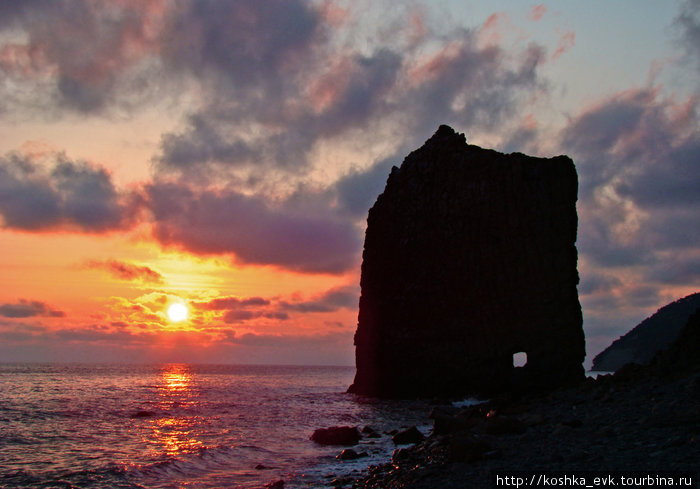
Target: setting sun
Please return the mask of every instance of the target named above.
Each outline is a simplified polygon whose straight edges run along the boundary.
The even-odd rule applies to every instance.
[[[170,305],[167,311],[167,315],[170,321],[176,322],[180,322],[186,320],[188,316],[188,308],[184,304],[180,303],[175,303]]]

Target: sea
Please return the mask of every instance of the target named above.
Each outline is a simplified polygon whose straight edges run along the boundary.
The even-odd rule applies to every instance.
[[[156,365],[59,364],[0,364],[0,488],[169,488],[260,488],[283,479],[285,489],[333,487],[335,479],[360,476],[369,465],[388,462],[395,447],[388,432],[415,425],[427,435],[430,404],[423,401],[379,401],[345,393],[354,376],[353,367],[320,367],[168,364]],[[367,453],[367,457],[345,461],[336,458],[344,447],[318,445],[309,439],[315,429],[333,426],[368,426],[382,435],[378,438],[364,437],[354,451]]]

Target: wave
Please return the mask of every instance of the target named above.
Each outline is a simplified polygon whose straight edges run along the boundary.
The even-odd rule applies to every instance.
[[[169,457],[168,459],[139,465],[133,465],[126,468],[130,480],[145,483],[150,487],[154,484],[170,484],[174,481],[226,475],[241,480],[241,478],[256,479],[261,477],[261,471],[255,467],[274,467],[274,462],[278,454],[270,450],[253,445],[239,445],[234,447],[224,446],[203,447],[192,453]]]

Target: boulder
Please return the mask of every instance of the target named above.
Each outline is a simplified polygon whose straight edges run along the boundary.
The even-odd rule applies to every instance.
[[[585,352],[582,317],[577,291],[577,172],[569,157],[537,158],[518,153],[504,154],[467,144],[464,136],[443,125],[423,146],[407,156],[400,167],[393,167],[384,190],[368,213],[361,272],[361,294],[356,335],[356,375],[349,392],[384,398],[447,397],[518,390],[552,389],[577,383],[584,379],[583,361]],[[513,363],[515,353],[526,353],[526,365],[516,368]]]
[[[414,426],[406,429],[398,432],[392,437],[392,441],[397,445],[418,443],[424,440],[425,436]]]
[[[360,434],[356,427],[341,426],[339,427],[335,427],[323,428],[315,430],[310,439],[315,442],[322,445],[343,445],[350,446],[355,445],[359,442]]]
[[[449,444],[449,453],[448,457],[451,462],[471,463],[480,460],[488,453],[493,450],[491,443],[482,437],[470,435],[451,437]]]
[[[367,457],[369,455],[364,452],[359,452],[359,453],[352,449],[343,449],[340,454],[336,456],[337,459],[342,460],[355,460],[359,458]]]
[[[466,430],[475,424],[468,419],[460,416],[450,415],[442,413],[436,413],[431,416],[434,422],[433,430],[433,434],[438,435],[443,435],[462,431]]]
[[[516,434],[521,434],[525,432],[527,428],[525,424],[516,418],[504,416],[491,416],[486,419],[484,429],[486,433],[495,435]]]

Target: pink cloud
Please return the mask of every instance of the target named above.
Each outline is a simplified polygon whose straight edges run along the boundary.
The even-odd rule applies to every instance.
[[[547,7],[543,4],[539,4],[534,6],[533,6],[529,14],[529,19],[533,21],[537,21],[541,20],[544,15],[547,11]]]
[[[87,264],[88,268],[102,269],[114,276],[123,280],[140,281],[147,283],[153,283],[157,284],[163,282],[163,278],[160,273],[146,266],[141,266],[117,260],[108,260],[106,261],[92,261]]]
[[[491,14],[480,28],[479,35],[480,40],[486,45],[496,45],[500,43],[502,38],[501,34],[501,30],[503,27],[503,23],[508,20],[507,14],[503,12],[496,12],[498,13]]]
[[[552,62],[555,60],[575,46],[575,31],[568,31],[562,35],[559,39],[556,49],[551,58]]]
[[[319,12],[324,21],[330,25],[337,28],[346,23],[350,17],[350,13],[349,9],[340,6],[329,0],[327,0],[319,7]]]

